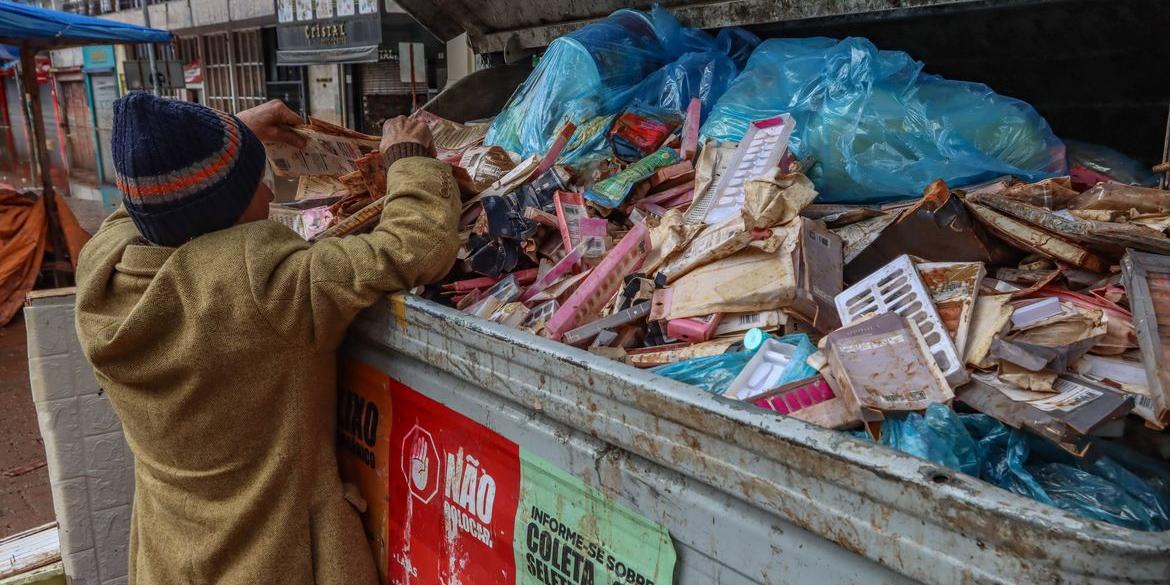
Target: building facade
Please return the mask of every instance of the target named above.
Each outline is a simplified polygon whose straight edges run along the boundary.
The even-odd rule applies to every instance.
[[[170,30],[176,41],[166,46],[111,46],[85,50],[54,51],[48,67],[46,129],[55,163],[67,169],[72,194],[113,204],[118,200],[108,156],[113,100],[129,91],[153,88],[148,51],[154,52],[161,94],[235,113],[273,99],[281,99],[297,112],[375,134],[385,118],[408,113],[456,79],[470,72],[473,61],[465,39],[442,44],[389,0],[42,0],[29,4]],[[28,142],[15,85],[15,77],[0,75],[0,168],[17,168],[28,159]],[[345,40],[367,41],[363,51],[346,53],[335,50]],[[345,21],[361,20],[364,37],[345,29]]]

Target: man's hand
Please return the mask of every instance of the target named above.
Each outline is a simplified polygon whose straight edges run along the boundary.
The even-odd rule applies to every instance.
[[[236,116],[264,143],[285,143],[298,148],[304,148],[307,142],[304,137],[293,131],[294,127],[304,124],[302,118],[279,100],[273,100],[241,112]]]
[[[429,150],[433,148],[433,136],[428,126],[423,122],[402,116],[386,120],[383,125],[383,133],[380,145],[380,150],[384,155],[391,146],[402,143],[416,143]]]

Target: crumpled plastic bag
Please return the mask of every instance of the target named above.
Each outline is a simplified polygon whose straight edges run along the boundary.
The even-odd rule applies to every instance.
[[[883,422],[880,443],[895,449],[973,476],[978,476],[982,460],[976,443],[950,408],[938,403],[929,406],[924,416],[913,412],[901,417],[892,417]]]
[[[1131,157],[1121,152],[1106,146],[1074,140],[1065,140],[1068,164],[1070,168],[1076,165],[1082,166],[1108,176],[1121,183],[1132,184],[1150,187],[1156,186],[1158,181],[1158,175],[1151,171],[1150,167]]]
[[[703,120],[709,114],[714,105],[730,86],[738,71],[732,59],[721,52],[712,50],[687,53],[656,71],[635,88],[631,97],[632,103],[638,106],[685,116],[687,108],[692,98],[697,97],[701,99]]]
[[[597,22],[592,23],[553,41],[530,76],[511,98],[508,104],[493,121],[485,137],[485,144],[501,146],[524,157],[545,152],[556,137],[560,125],[567,117],[579,126],[597,118],[616,114],[627,104],[631,89],[671,60],[647,14],[634,10],[622,9]]]
[[[689,359],[652,368],[652,372],[675,380],[693,385],[713,394],[722,395],[756,353],[752,350]],[[807,335],[802,333],[775,338],[779,342],[795,346],[795,350],[776,384],[778,386],[806,378],[816,374],[816,370],[806,363],[807,358],[815,352],[816,348]]]
[[[739,142],[751,121],[789,112],[796,122],[790,148],[798,158],[811,157],[818,163],[810,174],[826,202],[873,202],[918,196],[930,182],[940,178],[956,188],[1008,174],[1033,182],[1066,172],[1065,147],[1038,113],[1025,102],[996,94],[983,84],[949,80],[922,73],[923,64],[902,51],[881,51],[864,38],[832,38],[768,39],[754,51],[746,67],[716,105],[701,131],[705,137]]]
[[[1007,426],[986,414],[960,415],[944,404],[931,404],[925,416],[915,413],[890,417],[882,425],[881,443],[907,453],[982,479],[1007,490],[1089,518],[1141,531],[1160,531],[1170,529],[1170,494],[1166,490],[1168,474],[1156,465],[1142,464],[1143,457],[1116,443],[1097,440],[1104,455],[1091,463],[1080,460],[1039,438]]]
[[[721,395],[744,368],[753,355],[755,351],[741,351],[711,356],[694,358],[651,368],[651,372],[698,387],[712,394]]]
[[[685,27],[667,10],[656,4],[650,10],[650,17],[664,45],[674,50],[678,50],[679,54],[694,51],[716,50],[730,57],[736,65],[737,70],[743,70],[752,52],[761,42],[758,36],[740,27],[727,27],[720,30],[715,38],[703,31]]]
[[[758,39],[743,29],[733,29],[714,38],[702,31],[684,27],[667,11],[656,5],[649,14],[625,8],[553,41],[529,77],[494,120],[483,142],[502,147],[523,157],[546,153],[566,118],[578,126],[559,160],[563,163],[580,163],[607,157],[610,153],[605,137],[612,119],[637,98],[646,105],[683,113],[693,97],[701,97],[708,112],[739,71],[734,61],[753,49]]]

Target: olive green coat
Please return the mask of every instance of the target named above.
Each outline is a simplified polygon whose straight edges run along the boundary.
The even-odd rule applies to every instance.
[[[375,565],[356,512],[344,497],[335,456],[336,350],[355,315],[388,293],[436,281],[451,268],[458,245],[456,229],[460,198],[448,165],[431,159],[410,158],[397,161],[388,171],[388,200],[379,226],[370,234],[309,244],[287,228],[269,220],[247,223],[201,236],[177,248],[142,245],[135,226],[122,210],[109,218],[82,251],[77,272],[76,325],[83,349],[120,417],[135,460],[135,493],[129,555],[130,585],[206,584],[229,585],[279,584],[362,585],[376,583]]]

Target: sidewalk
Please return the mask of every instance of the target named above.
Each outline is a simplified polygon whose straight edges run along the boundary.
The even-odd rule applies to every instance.
[[[0,329],[0,406],[0,472],[0,538],[42,525],[54,520],[54,515],[43,446],[39,431],[28,378],[24,317],[18,316],[7,326]]]

